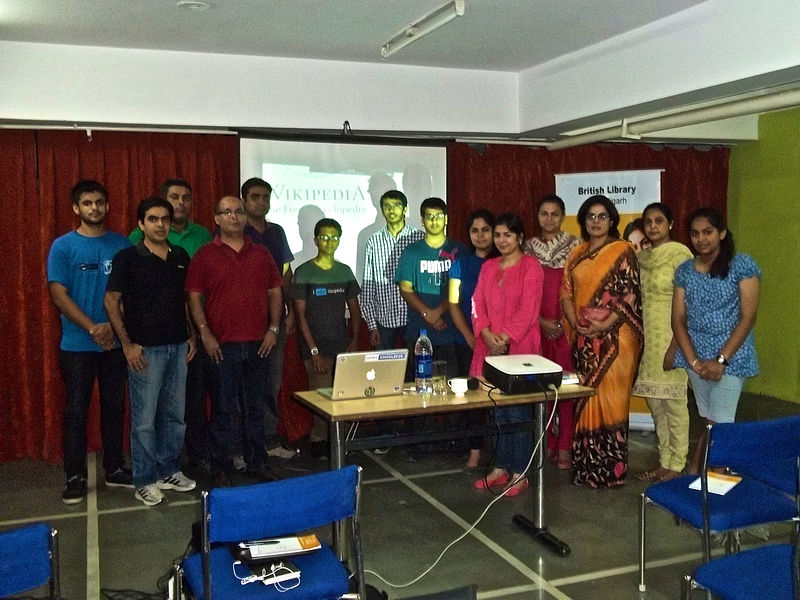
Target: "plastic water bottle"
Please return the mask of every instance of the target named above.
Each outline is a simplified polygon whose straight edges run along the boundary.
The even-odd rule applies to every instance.
[[[432,372],[433,350],[431,341],[427,336],[427,329],[421,329],[419,337],[415,344],[414,350],[415,356],[415,380],[416,390],[418,394],[428,394],[432,393]]]

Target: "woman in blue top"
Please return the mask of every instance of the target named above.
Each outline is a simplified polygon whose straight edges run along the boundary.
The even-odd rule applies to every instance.
[[[761,270],[751,256],[735,253],[733,235],[728,229],[721,213],[714,208],[701,208],[690,214],[689,221],[690,241],[698,256],[683,263],[676,269],[672,308],[672,327],[678,346],[674,366],[686,369],[693,389],[699,413],[708,423],[733,422],[742,387],[746,378],[757,375],[759,371],[754,342],[753,331],[758,306]],[[691,473],[698,473],[704,438],[704,433],[698,443],[689,469]]]
[[[475,342],[475,337],[472,326],[472,297],[476,287],[480,271],[485,259],[494,257],[499,254],[494,245],[493,234],[494,214],[485,209],[474,210],[468,217],[467,233],[472,253],[460,255],[452,265],[449,275],[449,311],[455,326],[463,337],[463,343],[459,341],[455,344],[459,370],[458,377],[466,377],[469,373]],[[480,452],[483,445],[483,438],[477,437],[468,439],[470,450],[465,469],[474,469],[480,465]],[[480,426],[484,424],[484,411],[475,411],[467,414],[468,426]]]

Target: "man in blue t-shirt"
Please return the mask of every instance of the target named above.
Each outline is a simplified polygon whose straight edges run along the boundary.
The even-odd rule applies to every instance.
[[[87,495],[87,427],[88,411],[95,379],[98,383],[101,412],[101,430],[106,487],[133,487],[130,471],[124,468],[122,445],[124,406],[124,388],[127,375],[126,360],[113,332],[103,305],[104,294],[115,254],[131,244],[124,236],[106,230],[105,222],[108,212],[107,191],[97,181],[85,180],[76,184],[71,191],[72,208],[81,221],[77,229],[58,238],[52,244],[47,263],[47,280],[52,301],[61,313],[62,333],[59,358],[66,389],[63,429],[63,446],[66,487],[62,495],[63,503],[70,504],[80,503]]]

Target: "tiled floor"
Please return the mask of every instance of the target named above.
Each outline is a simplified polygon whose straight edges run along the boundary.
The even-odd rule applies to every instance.
[[[648,511],[648,550],[647,593],[638,593],[638,496],[646,485],[632,478],[622,489],[592,490],[572,486],[569,474],[548,465],[546,472],[545,520],[551,531],[571,546],[569,557],[555,556],[512,524],[514,513],[530,514],[532,491],[495,503],[473,531],[448,551],[430,574],[408,587],[394,588],[369,574],[366,581],[397,599],[478,583],[479,598],[614,600],[640,598],[659,600],[679,598],[680,578],[699,562],[700,537],[658,509]],[[181,555],[189,542],[192,522],[199,518],[199,491],[182,494],[166,491],[167,501],[148,509],[134,499],[132,491],[93,486],[87,502],[71,507],[62,504],[60,497],[63,476],[59,465],[28,461],[0,464],[0,528],[5,529],[33,521],[44,521],[59,530],[63,598],[70,600],[101,597],[102,589],[129,589],[156,594],[158,579],[169,570],[173,559]],[[386,457],[361,452],[347,457],[364,468],[362,519],[366,568],[397,584],[412,580],[431,564],[451,540],[464,533],[492,498],[471,488],[475,475],[462,472],[463,457],[446,451],[416,463],[407,463],[403,449],[393,449]],[[740,405],[739,420],[751,420],[800,412],[800,405],[756,397],[745,397]],[[655,435],[632,432],[630,438],[630,471],[637,472],[655,464]],[[287,477],[324,469],[328,463],[298,457],[278,463],[280,472]],[[775,539],[787,536],[788,528],[776,525],[771,532]],[[102,480],[101,472],[94,457],[89,457],[94,477]],[[691,429],[698,430],[696,414]]]

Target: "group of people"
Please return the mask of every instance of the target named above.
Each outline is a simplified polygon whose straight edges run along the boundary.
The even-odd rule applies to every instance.
[[[528,239],[521,250],[537,257],[542,265],[520,266],[542,282],[525,286],[520,299],[508,288],[516,261],[509,261],[501,243],[506,232],[504,226],[494,233],[502,257],[485,265],[478,278],[477,290],[489,289],[496,297],[475,293],[472,308],[476,336],[485,339],[491,354],[537,352],[578,374],[581,383],[597,389],[595,396],[560,405],[557,435],[549,435],[549,455],[562,468],[571,468],[575,485],[612,487],[624,484],[627,476],[627,442],[630,393],[645,396],[653,417],[658,440],[659,466],[637,475],[644,480],[667,480],[678,476],[685,468],[695,473],[699,470],[703,438],[687,466],[689,420],[687,402],[687,374],[702,418],[708,423],[733,421],[744,380],[759,373],[752,332],[758,304],[760,270],[751,256],[735,253],[733,238],[719,210],[700,207],[686,220],[695,256],[685,245],[671,240],[674,218],[668,205],[651,203],[626,234],[634,233],[638,224],[642,237],[620,240],[618,210],[606,196],[590,196],[579,209],[578,218],[583,244],[561,229],[565,205],[556,195],[542,199],[538,212],[541,236]],[[518,433],[499,440],[494,469],[474,484],[478,488],[512,485],[507,496],[527,485],[522,469],[528,462],[532,440]],[[529,309],[538,308],[538,326],[529,331],[530,346],[514,330],[520,320],[530,320]],[[513,419],[522,409],[498,409],[498,420]],[[473,374],[480,374],[482,356],[473,365]]]
[[[643,211],[641,250],[619,237],[619,213],[606,196],[589,197],[577,213],[583,242],[562,229],[566,207],[558,196],[547,196],[538,205],[539,236],[526,239],[522,220],[514,213],[473,212],[466,223],[469,246],[447,236],[447,203],[430,197],[420,204],[421,230],[406,223],[407,197],[397,189],[385,192],[379,202],[385,226],[366,240],[362,288],[350,268],[334,258],[343,232],[339,222],[323,217],[314,228],[315,257],[291,271],[292,254],[282,227],[266,220],[272,188],[256,177],[243,183],[240,196],[225,196],[215,204],[215,234],[190,220],[191,186],[181,178],[164,181],[159,196],[146,197],[137,208],[138,225],[128,239],[105,229],[109,195],[98,181],[81,181],[70,192],[79,227],[54,241],[48,260],[48,285],[64,326],[59,356],[67,394],[64,418],[65,503],[79,503],[86,495],[86,419],[94,379],[99,382],[105,485],[131,487],[146,506],[160,503],[164,490],[189,491],[197,484],[180,470],[182,448],[190,464],[208,466],[217,486],[231,486],[230,471],[237,456],[251,477],[266,482],[277,477],[268,464],[268,449],[279,451],[276,428],[286,338],[296,330],[310,389],[331,386],[336,354],[357,349],[362,315],[374,348],[413,347],[421,329],[427,329],[436,359],[448,362],[448,376],[480,374],[487,355],[543,354],[598,391],[586,400],[559,402],[557,427],[548,434],[548,454],[560,469],[572,469],[575,484],[610,488],[626,481],[628,404],[631,391],[648,399],[659,440],[659,466],[639,475],[645,479],[670,479],[684,468],[688,449],[687,372],[702,416],[711,422],[733,420],[743,379],[758,372],[752,333],[758,299],[759,268],[749,256],[734,253],[732,236],[718,211],[700,208],[689,219],[690,236],[697,256],[669,237],[674,221],[667,205],[654,203]],[[528,485],[524,475],[533,444],[530,432],[500,436],[492,469],[474,484],[478,488],[504,487],[508,496],[520,494]],[[122,439],[125,380],[130,381],[132,473],[123,464]],[[501,423],[530,419],[530,406],[498,408],[495,417]],[[326,446],[324,422],[316,419],[310,435],[312,451],[321,454]],[[471,439],[467,468],[480,467],[483,439]],[[206,394],[211,398],[211,418],[207,423]],[[478,413],[466,416],[474,422],[484,418]]]
[[[62,329],[60,360],[66,391],[63,434],[66,485],[61,499],[68,504],[80,503],[87,495],[86,429],[88,409],[95,378],[99,387],[105,485],[133,488],[136,499],[151,507],[163,501],[163,490],[190,491],[197,484],[180,470],[182,449],[191,465],[207,467],[213,472],[215,485],[229,485],[232,460],[240,454],[249,476],[266,482],[277,477],[268,464],[267,450],[276,437],[276,399],[281,385],[283,349],[287,333],[294,328],[294,308],[285,302],[283,288],[290,280],[292,255],[281,227],[265,220],[272,187],[257,177],[243,183],[241,196],[225,196],[215,205],[215,235],[189,219],[192,200],[191,186],[184,179],[165,180],[158,195],[143,199],[137,207],[137,227],[128,238],[105,229],[109,194],[98,181],[79,181],[71,190],[72,208],[81,221],[77,229],[55,240],[48,256],[47,277],[52,300],[61,313]],[[129,382],[131,429],[131,470],[124,466],[122,450],[125,380]],[[211,419],[207,417],[206,395],[211,398]]]

